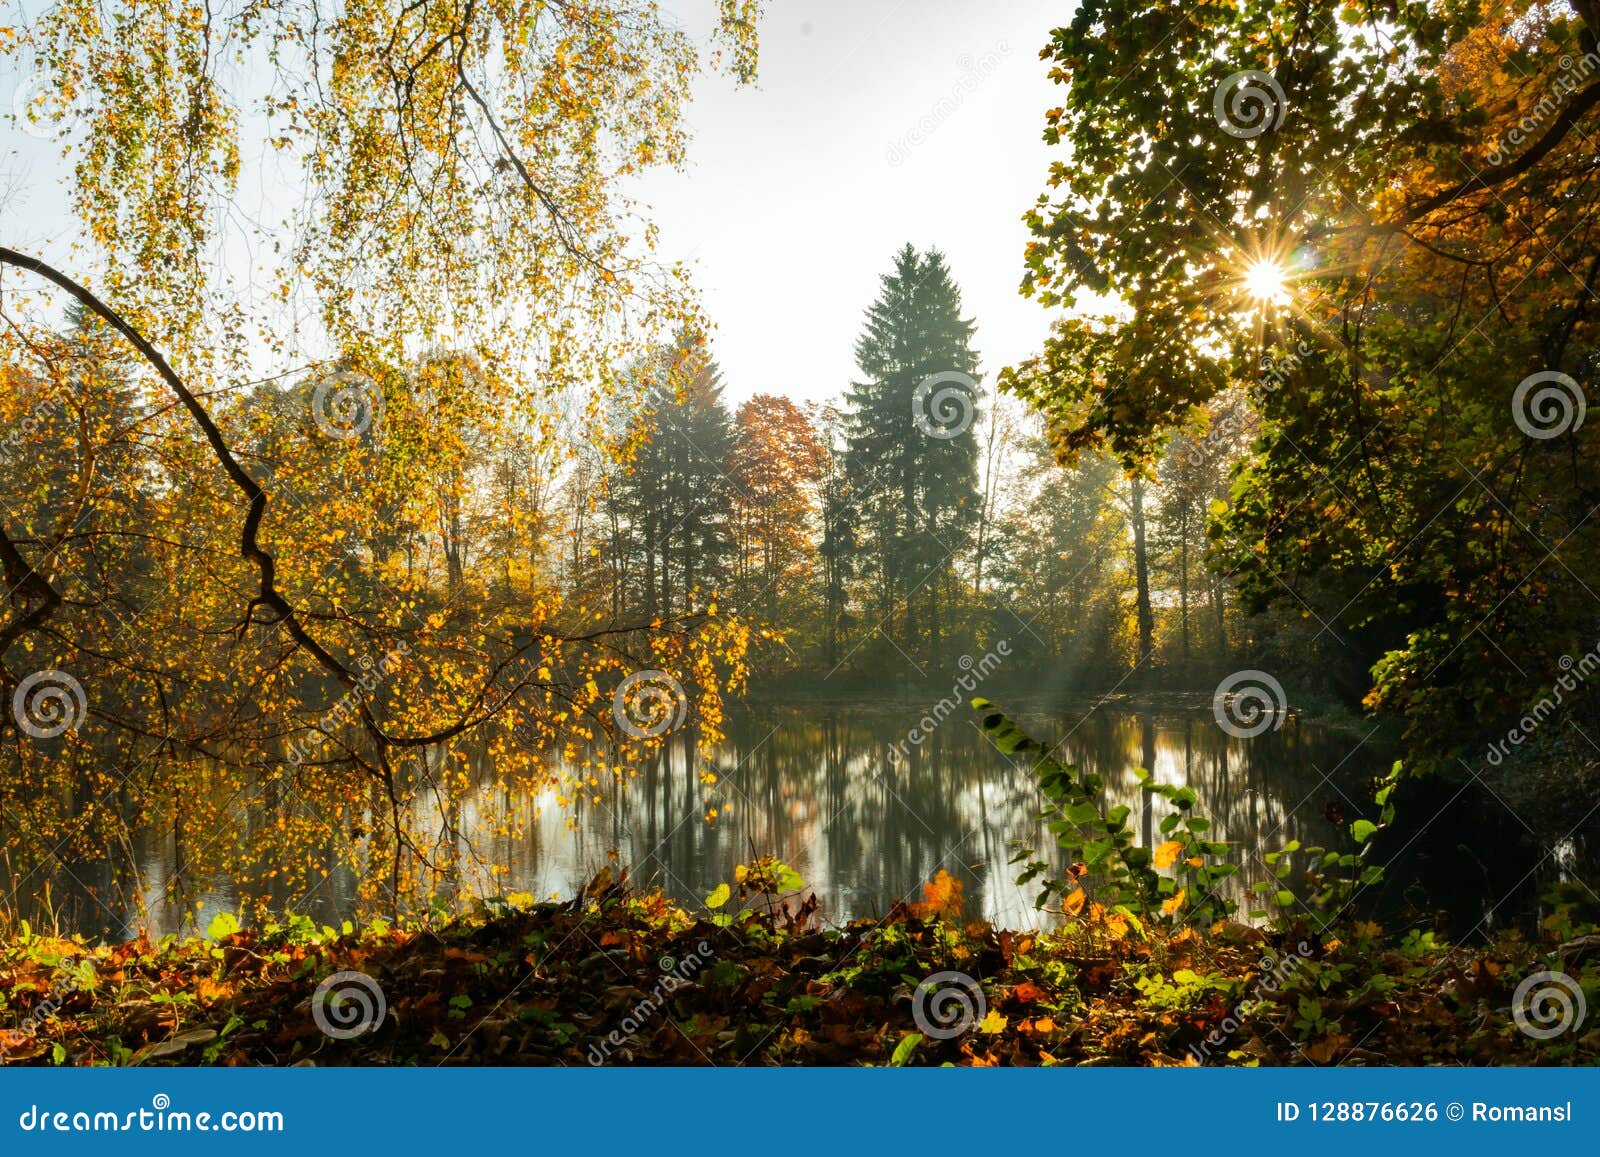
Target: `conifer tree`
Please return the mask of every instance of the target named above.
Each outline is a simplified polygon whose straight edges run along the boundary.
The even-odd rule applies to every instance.
[[[866,564],[868,618],[910,655],[934,659],[949,632],[956,560],[967,548],[978,510],[976,422],[978,357],[971,347],[974,323],[961,315],[961,296],[942,255],[934,249],[920,254],[909,244],[895,256],[893,271],[883,277],[879,297],[869,310],[855,351],[861,379],[847,391],[848,445],[846,460]]]

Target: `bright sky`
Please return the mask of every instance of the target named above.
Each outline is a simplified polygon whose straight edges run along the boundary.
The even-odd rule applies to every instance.
[[[662,229],[664,257],[689,259],[717,331],[713,345],[733,402],[763,391],[816,400],[840,394],[854,375],[854,342],[894,252],[906,242],[943,249],[978,328],[976,341],[986,376],[1040,348],[1051,315],[1018,294],[1026,232],[1019,219],[1043,189],[1048,165],[1059,153],[1041,142],[1044,111],[1061,100],[1037,55],[1052,28],[1071,18],[1072,4],[1060,0],[774,0],[761,30],[761,75],[758,87],[739,89],[725,76],[704,77],[689,117],[695,131],[687,173],[659,175],[644,186]],[[710,28],[711,0],[671,0],[667,6],[697,35]]]
[[[689,118],[694,130],[687,172],[658,172],[639,186],[662,230],[662,258],[688,261],[717,330],[713,345],[733,403],[763,391],[814,400],[840,395],[854,375],[853,342],[894,252],[907,241],[944,250],[973,319],[986,376],[1038,349],[1048,328],[1048,312],[1018,294],[1026,232],[1019,219],[1041,191],[1052,152],[1040,141],[1044,111],[1061,100],[1037,56],[1051,29],[1071,16],[1071,0],[773,0],[761,29],[761,74],[758,86],[740,89],[725,74],[702,77]],[[21,132],[0,114],[0,234],[8,244],[56,256],[79,233],[57,189],[62,169],[54,146]],[[711,28],[714,0],[665,0],[664,7],[703,43]],[[20,77],[9,63],[0,66],[0,113],[9,113]]]

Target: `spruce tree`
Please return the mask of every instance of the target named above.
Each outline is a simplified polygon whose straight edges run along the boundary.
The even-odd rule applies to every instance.
[[[848,442],[846,461],[869,582],[867,616],[911,655],[937,662],[943,639],[950,634],[957,559],[968,549],[979,505],[976,437],[978,357],[971,347],[974,322],[962,317],[960,292],[938,250],[920,254],[909,244],[896,255],[892,271],[883,277],[879,297],[869,310],[855,351],[861,378],[847,392]]]
[[[649,404],[635,419],[641,439],[632,467],[617,482],[617,501],[628,527],[625,568],[632,576],[629,601],[634,609],[651,616],[678,613],[709,600],[709,593],[727,578],[731,547],[728,523],[730,497],[727,461],[732,438],[731,417],[723,401],[720,371],[687,339],[639,369],[650,384]]]

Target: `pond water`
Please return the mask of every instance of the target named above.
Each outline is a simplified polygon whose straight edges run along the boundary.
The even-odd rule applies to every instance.
[[[563,812],[551,797],[511,796],[487,784],[460,802],[458,824],[473,846],[462,858],[460,888],[467,893],[572,897],[615,853],[637,884],[658,885],[680,902],[696,904],[755,855],[772,853],[796,868],[819,899],[821,917],[833,923],[885,913],[896,901],[920,898],[922,884],[943,868],[962,882],[967,913],[1011,928],[1050,923],[1033,905],[1038,886],[1017,887],[1009,857],[1017,840],[1058,857],[1038,817],[1042,801],[1026,768],[996,752],[964,711],[952,716],[903,756],[894,754],[927,705],[745,708],[728,720],[728,738],[711,761],[720,781],[708,794],[691,767],[691,738],[682,734],[626,785],[606,785],[576,813]],[[1259,856],[1292,840],[1347,848],[1344,825],[1372,812],[1372,782],[1388,770],[1395,756],[1374,730],[1323,727],[1291,715],[1276,729],[1246,740],[1222,732],[1206,701],[1167,696],[1159,701],[1063,702],[1016,712],[1031,734],[1060,742],[1057,755],[1102,774],[1110,802],[1130,805],[1145,844],[1157,844],[1165,802],[1146,799],[1131,772],[1148,765],[1160,782],[1193,787],[1216,836],[1244,848],[1239,888],[1269,876]],[[1387,918],[1432,918],[1460,936],[1536,915],[1541,885],[1590,866],[1580,846],[1542,846],[1504,806],[1479,787],[1407,787],[1398,822],[1376,849],[1389,874],[1362,902]],[[196,914],[192,895],[181,908],[161,890],[178,860],[170,840],[147,835],[134,846],[145,882],[144,918],[155,932],[171,931]],[[56,897],[60,918],[88,934],[125,935],[138,930],[139,906],[69,895]],[[353,910],[354,880],[336,870],[315,893],[290,899],[295,909],[334,924]],[[199,897],[200,927],[215,912],[238,907],[231,889],[222,886]],[[97,866],[81,865],[75,877],[92,884]]]

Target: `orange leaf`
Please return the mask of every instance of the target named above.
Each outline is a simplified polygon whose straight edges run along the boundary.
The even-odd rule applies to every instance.
[[[940,869],[933,880],[923,885],[924,901],[911,904],[910,908],[918,918],[925,919],[940,917],[953,920],[959,918],[964,907],[963,886],[961,881],[952,876],[948,871]]]
[[[1177,912],[1181,908],[1185,898],[1186,893],[1186,889],[1179,889],[1178,892],[1162,904],[1162,912],[1167,915],[1171,915]]]
[[[1181,844],[1175,841],[1167,841],[1156,849],[1153,856],[1153,865],[1156,869],[1161,870],[1171,867],[1176,861],[1183,849]]]
[[[1063,900],[1063,911],[1070,916],[1076,916],[1083,908],[1087,899],[1086,892],[1080,887],[1075,890]]]

